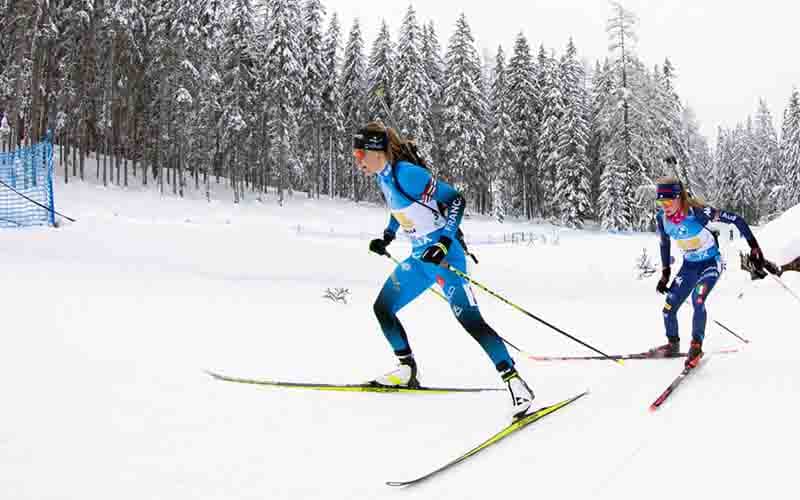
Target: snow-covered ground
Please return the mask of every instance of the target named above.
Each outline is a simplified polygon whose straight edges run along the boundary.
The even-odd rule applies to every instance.
[[[151,191],[56,183],[57,209],[79,220],[63,227],[0,231],[0,303],[3,311],[0,363],[0,498],[12,500],[386,499],[587,498],[791,498],[794,494],[800,355],[797,302],[771,278],[752,284],[734,254],[746,243],[722,238],[731,264],[709,301],[710,316],[753,341],[746,346],[710,323],[705,348],[740,346],[741,353],[711,357],[656,414],[646,408],[680,370],[682,360],[630,361],[623,367],[607,361],[544,363],[517,357],[518,367],[534,389],[540,406],[590,388],[591,395],[419,487],[397,491],[383,482],[415,478],[465,451],[507,423],[507,394],[441,395],[354,394],[270,389],[213,381],[203,368],[238,376],[330,382],[361,382],[392,368],[395,360],[372,315],[372,302],[393,264],[367,252],[367,237],[381,234],[387,218],[382,207],[293,196],[280,208],[273,198],[234,205],[222,188],[214,200],[163,198]],[[654,292],[656,277],[637,281],[634,265],[644,247],[658,267],[657,240],[653,234],[613,235],[597,231],[560,231],[558,243],[474,245],[481,262],[469,270],[476,279],[543,318],[607,352],[637,352],[663,342],[662,297]],[[438,299],[428,293],[401,312],[426,385],[501,385],[491,363]],[[591,352],[476,290],[485,317],[506,339],[536,354],[587,354]],[[463,228],[476,241],[517,230],[552,236],[553,228],[472,217]],[[798,208],[761,230],[765,252],[783,252],[800,225]],[[321,298],[327,288],[349,288],[349,304],[334,303]],[[686,303],[680,314],[684,348],[688,347],[691,305]],[[800,292],[800,273],[786,273],[785,283]],[[396,241],[389,250],[405,257],[409,246]]]

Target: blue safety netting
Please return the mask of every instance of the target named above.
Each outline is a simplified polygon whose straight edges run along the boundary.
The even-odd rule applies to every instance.
[[[34,145],[18,148],[10,152],[0,152],[0,227],[22,227],[46,225],[55,225],[53,191],[53,145],[49,140]]]

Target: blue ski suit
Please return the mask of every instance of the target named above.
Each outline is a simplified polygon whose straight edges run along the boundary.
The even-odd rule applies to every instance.
[[[510,369],[514,363],[500,337],[483,319],[473,292],[468,282],[447,268],[419,260],[426,248],[437,243],[442,235],[452,240],[445,261],[451,266],[466,273],[465,251],[456,235],[465,209],[465,201],[462,195],[447,183],[437,180],[426,168],[400,160],[395,165],[387,164],[377,176],[378,185],[384,195],[391,213],[386,233],[392,236],[401,228],[412,242],[412,254],[398,265],[385,283],[374,304],[374,311],[384,334],[397,356],[405,356],[412,352],[405,330],[397,317],[397,312],[435,283],[439,285],[459,323],[481,346],[500,372]]]
[[[666,334],[670,339],[679,337],[677,313],[682,304],[691,293],[694,308],[692,332],[693,340],[703,342],[707,317],[706,304],[708,297],[718,280],[722,271],[721,258],[717,238],[706,226],[711,222],[721,222],[735,225],[748,242],[753,239],[753,235],[747,223],[736,214],[706,206],[701,208],[690,207],[687,215],[681,222],[674,224],[661,209],[657,214],[657,221],[662,267],[667,268],[670,264],[670,239],[674,239],[683,253],[683,265],[669,288],[663,311]]]

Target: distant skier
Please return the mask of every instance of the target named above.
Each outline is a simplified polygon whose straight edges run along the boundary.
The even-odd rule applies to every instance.
[[[354,135],[353,152],[358,167],[365,175],[376,175],[378,185],[384,195],[390,211],[389,222],[382,238],[371,240],[369,250],[379,255],[388,255],[386,248],[395,238],[397,230],[401,227],[412,243],[412,254],[397,266],[385,283],[374,304],[374,312],[386,337],[399,360],[398,368],[374,380],[374,384],[392,386],[419,386],[417,367],[407,335],[396,313],[435,283],[440,286],[456,318],[462,326],[480,345],[492,361],[508,388],[512,401],[512,417],[525,414],[535,396],[515,368],[514,362],[500,337],[483,319],[472,290],[466,281],[448,269],[448,265],[463,271],[466,267],[465,250],[458,231],[465,208],[465,198],[450,185],[434,177],[418,156],[414,142],[401,140],[397,132],[379,122],[372,122]]]
[[[691,198],[678,179],[671,177],[657,179],[657,225],[660,238],[660,250],[662,266],[662,274],[656,288],[657,292],[668,295],[663,312],[668,343],[655,349],[657,352],[667,357],[677,356],[680,350],[677,315],[678,309],[691,293],[694,309],[691,345],[685,364],[692,367],[696,366],[703,354],[702,347],[707,317],[706,302],[721,274],[720,252],[716,236],[707,226],[709,222],[721,222],[735,225],[751,248],[749,257],[756,269],[763,269],[765,262],[763,254],[747,222],[738,215],[705,205],[695,198]],[[668,284],[671,275],[670,262],[670,239],[674,239],[683,253],[683,265],[670,286]]]

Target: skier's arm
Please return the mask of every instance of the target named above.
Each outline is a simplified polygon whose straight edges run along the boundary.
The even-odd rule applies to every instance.
[[[446,222],[442,235],[447,237],[451,240],[455,239],[459,227],[464,215],[466,203],[463,195],[450,185],[444,182],[438,181],[432,178],[434,185],[433,198],[447,207]]]
[[[748,224],[742,217],[735,213],[717,209],[710,206],[703,207],[703,214],[711,221],[724,223],[733,225],[738,229],[740,233],[746,240],[751,248],[759,246]]]
[[[389,222],[384,232],[384,240],[392,240],[395,238],[397,229],[399,228],[399,223],[394,215],[390,215]]]
[[[670,268],[670,238],[666,233],[663,225],[663,221],[660,211],[657,215],[657,223],[658,233],[660,240],[660,252],[662,268]]]

